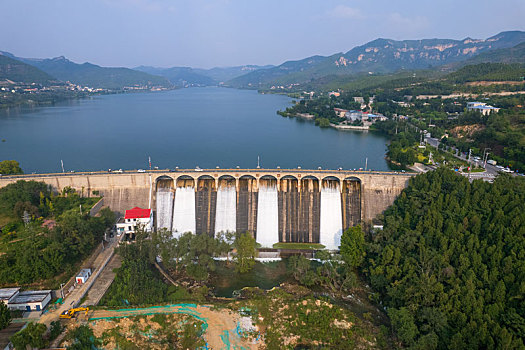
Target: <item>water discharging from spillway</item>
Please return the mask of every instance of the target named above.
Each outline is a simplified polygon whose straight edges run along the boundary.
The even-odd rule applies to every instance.
[[[342,222],[341,199],[341,195],[338,181],[324,180],[321,192],[320,224],[320,243],[326,247],[326,249],[338,249],[339,247],[342,233]]]
[[[156,196],[156,205],[157,225],[157,229],[164,228],[170,230],[172,229],[173,201],[173,193],[170,188],[158,188]]]
[[[261,179],[258,194],[257,232],[256,233],[257,242],[260,243],[262,247],[272,247],[274,243],[279,243],[278,205],[278,194],[276,180],[269,180]]]
[[[196,221],[195,198],[195,190],[192,185],[186,186],[176,188],[175,199],[173,213],[173,224],[172,229],[174,236],[178,237],[184,233],[189,232],[196,233]]]
[[[227,184],[224,186],[219,185],[219,188],[217,194],[217,200],[215,222],[215,234],[222,232],[236,232],[236,193],[235,182],[233,185]]]

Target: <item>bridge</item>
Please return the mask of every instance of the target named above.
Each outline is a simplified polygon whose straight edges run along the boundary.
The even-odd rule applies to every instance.
[[[268,226],[273,235],[267,242],[323,242],[323,231],[339,231],[364,221],[371,220],[390,206],[415,174],[400,172],[292,169],[259,169],[188,169],[139,171],[63,173],[7,176],[0,177],[0,187],[21,180],[41,181],[51,186],[54,191],[61,191],[67,187],[73,188],[84,197],[103,195],[105,205],[119,213],[136,206],[153,208],[156,212],[157,226],[175,230],[213,233],[222,228],[232,227],[239,231],[254,232],[260,239],[263,228]],[[334,221],[340,226],[329,229]],[[225,214],[228,209],[234,213]],[[180,203],[184,195],[185,203]]]

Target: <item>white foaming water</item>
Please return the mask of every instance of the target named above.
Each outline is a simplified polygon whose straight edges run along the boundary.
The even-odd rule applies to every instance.
[[[338,183],[334,185],[330,184],[328,186],[321,189],[320,227],[320,243],[328,249],[334,250],[339,249],[342,232],[342,221],[341,196]]]
[[[173,235],[177,237],[184,233],[189,232],[196,233],[196,221],[195,198],[195,191],[193,186],[189,186],[187,187],[177,187],[175,197],[173,215],[173,223],[172,227]]]
[[[173,194],[170,190],[162,189],[157,190],[156,203],[157,225],[157,229],[165,228],[171,231],[172,227],[173,203]]]
[[[279,242],[278,233],[278,194],[276,185],[267,186],[261,185],[258,192],[257,226],[257,242],[263,247],[272,247],[274,244]]]
[[[236,232],[236,188],[232,186],[219,187],[217,194],[216,213],[215,228],[215,234],[222,232]]]

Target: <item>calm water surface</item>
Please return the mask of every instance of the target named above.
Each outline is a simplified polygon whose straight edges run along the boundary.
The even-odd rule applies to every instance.
[[[60,160],[64,160],[66,171],[148,168],[148,155],[152,160],[152,165],[161,168],[192,168],[198,165],[202,168],[228,167],[255,168],[259,155],[261,167],[272,168],[276,167],[289,168],[300,166],[304,168],[342,168],[349,169],[363,167],[368,156],[368,167],[375,170],[389,170],[384,158],[386,138],[372,133],[340,131],[315,127],[312,122],[280,117],[275,112],[290,105],[292,100],[282,95],[262,95],[252,91],[212,87],[183,89],[156,93],[144,93],[101,96],[85,100],[67,102],[51,107],[30,108],[26,107],[0,110],[0,140],[0,160],[14,159],[20,162],[25,172],[61,172]]]

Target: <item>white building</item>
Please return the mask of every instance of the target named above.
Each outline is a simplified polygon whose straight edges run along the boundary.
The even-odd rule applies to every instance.
[[[75,277],[75,280],[77,284],[83,284],[88,280],[91,275],[92,274],[91,269],[82,269],[79,274]]]
[[[19,292],[17,296],[8,305],[9,308],[13,310],[34,311],[41,311],[48,305],[51,300],[51,290],[44,290],[40,291],[29,291]]]
[[[485,104],[487,103],[479,102],[468,102],[467,105],[467,111],[478,111],[483,115],[488,115],[492,113],[496,113],[499,112],[500,108],[498,108]]]
[[[8,308],[12,310],[33,311],[41,311],[48,305],[51,300],[51,290],[31,291],[24,291],[20,292],[20,288],[6,288],[4,289],[0,289],[0,300],[7,304]]]
[[[19,293],[20,288],[3,288],[5,289],[0,289],[0,302],[2,302],[7,305],[9,305],[9,302],[13,300]]]
[[[117,230],[117,234],[119,235],[123,233],[128,234],[134,233],[139,225],[142,227],[148,232],[152,231],[153,227],[153,213],[151,209],[144,209],[137,207],[135,207],[129,210],[126,210],[124,218],[120,218],[116,224]]]

